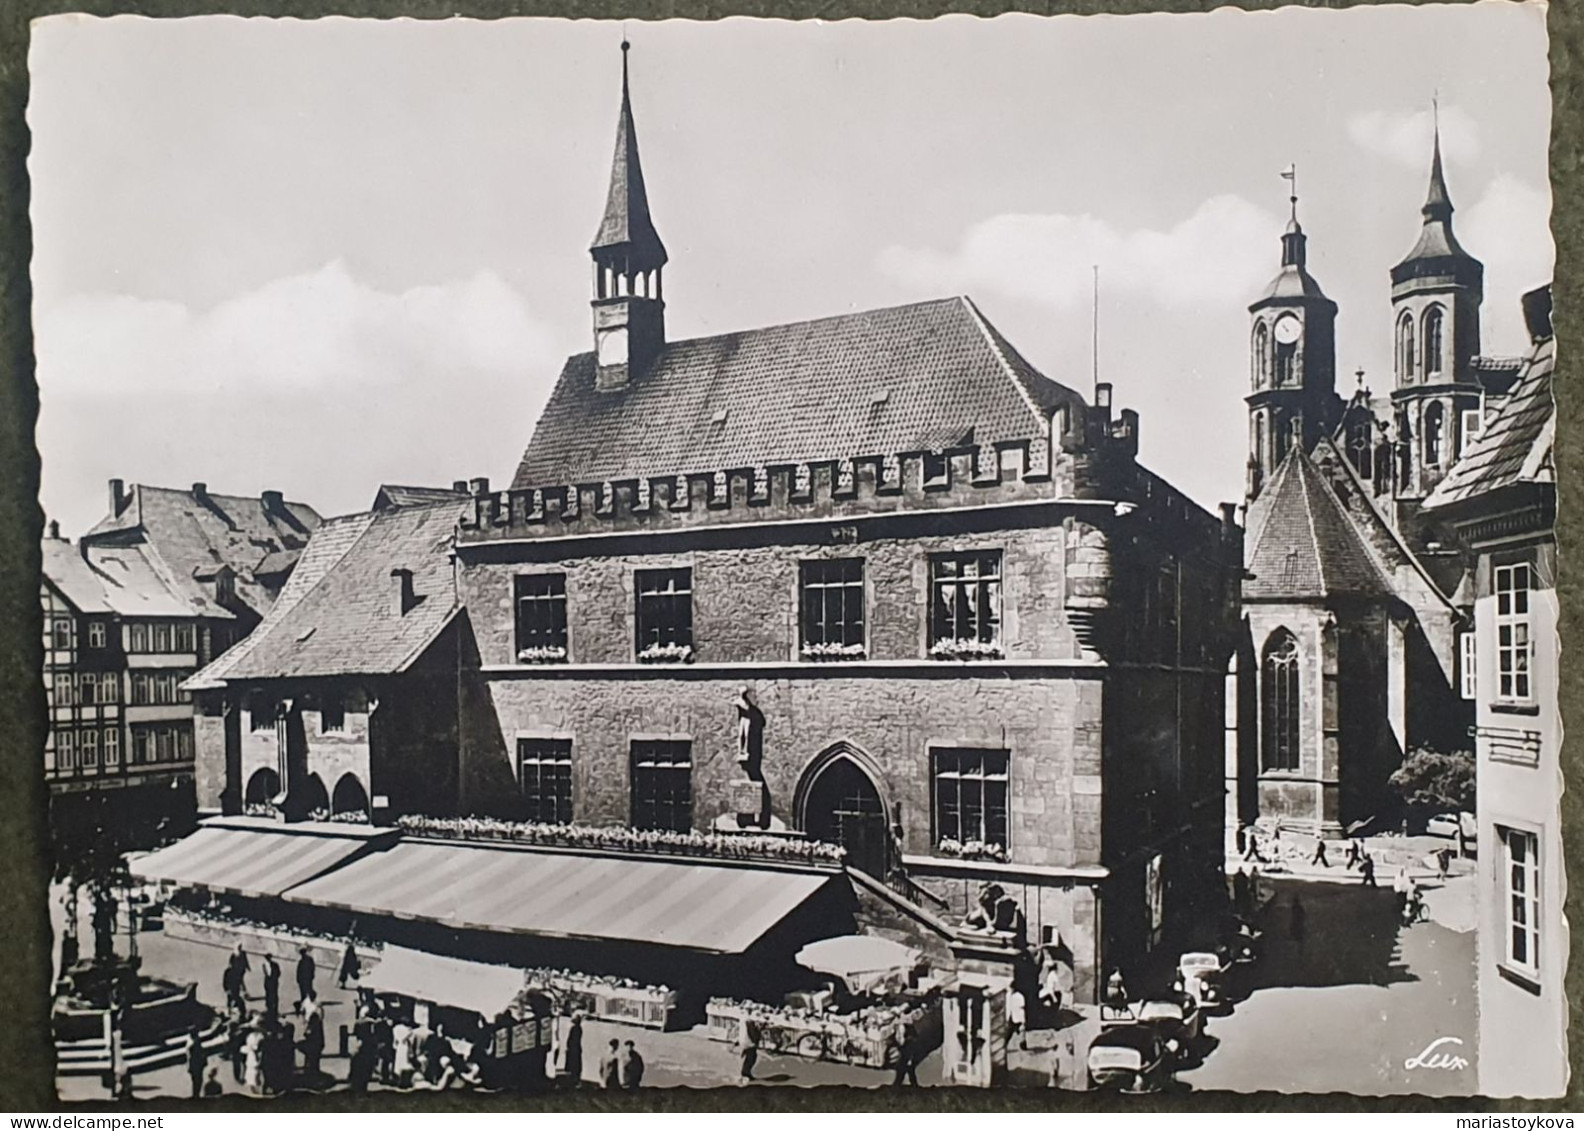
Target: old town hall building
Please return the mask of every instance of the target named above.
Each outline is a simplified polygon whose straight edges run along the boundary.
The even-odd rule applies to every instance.
[[[1375,396],[1358,373],[1358,388],[1346,399],[1336,392],[1335,306],[1306,267],[1306,236],[1294,213],[1282,240],[1281,270],[1252,306],[1246,573],[1242,589],[1245,634],[1229,684],[1237,689],[1236,736],[1228,755],[1229,825],[1264,820],[1323,836],[1397,820],[1387,780],[1406,754],[1420,747],[1446,751],[1471,747],[1473,627],[1469,564],[1422,506],[1425,500],[1507,397],[1520,372],[1520,360],[1481,356],[1482,265],[1457,240],[1437,137],[1418,241],[1390,273],[1394,366],[1390,392]]]
[[[679,342],[667,337],[662,277],[669,256],[652,220],[625,78],[608,200],[593,243],[592,350],[568,359],[508,490],[472,479],[466,498],[387,506],[324,525],[268,621],[242,647],[197,678],[216,747],[200,791],[226,811],[212,837],[272,838],[270,817],[341,843],[356,815],[412,833],[414,812],[458,835],[502,820],[594,830],[576,843],[718,851],[721,844],[841,845],[844,883],[921,932],[949,933],[996,883],[1007,928],[1069,955],[1078,994],[1092,1000],[1104,965],[1133,962],[1187,920],[1200,895],[1222,890],[1224,675],[1234,644],[1243,537],[1231,505],[1212,516],[1136,462],[1140,419],[1099,386],[1094,404],[1037,371],[964,296]],[[645,887],[636,862],[611,857],[635,906],[598,927],[620,945],[586,947],[567,960],[611,966],[630,948],[667,944],[638,914],[731,918],[747,946],[782,915],[801,881],[776,873],[728,907],[702,910],[708,867],[677,879],[691,894]],[[292,875],[271,883],[271,898],[350,909],[368,934],[433,914],[398,873],[400,845],[297,889]],[[150,863],[147,874],[196,884],[193,859]],[[503,909],[448,910],[492,931]],[[549,920],[500,928],[518,937],[556,934]]]

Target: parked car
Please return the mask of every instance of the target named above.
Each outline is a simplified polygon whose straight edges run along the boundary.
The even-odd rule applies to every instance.
[[[1140,1023],[1155,1027],[1166,1040],[1177,1042],[1180,1049],[1189,1047],[1197,1042],[1202,1032],[1202,1013],[1192,994],[1169,992],[1148,997],[1139,1004],[1137,1012]]]
[[[1426,825],[1426,832],[1431,835],[1453,838],[1461,836],[1466,839],[1473,840],[1477,832],[1477,826],[1473,814],[1463,813],[1443,813],[1430,818]]]
[[[1178,973],[1183,980],[1185,991],[1194,998],[1201,1009],[1220,1004],[1224,996],[1224,980],[1229,965],[1220,954],[1212,951],[1196,951],[1183,954],[1179,962]]]
[[[1094,1040],[1088,1052],[1087,1067],[1091,1087],[1097,1089],[1141,1093],[1160,1092],[1173,1077],[1173,1055],[1157,1028],[1149,1025],[1129,1024],[1103,1030]]]

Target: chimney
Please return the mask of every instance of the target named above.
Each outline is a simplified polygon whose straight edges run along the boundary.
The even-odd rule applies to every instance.
[[[108,481],[109,493],[109,511],[112,518],[120,515],[127,501],[124,489],[125,485],[123,479],[113,478]]]
[[[490,494],[490,481],[488,477],[472,478],[468,483],[468,490],[473,497],[482,497]]]
[[[465,495],[469,494],[469,484],[467,480],[457,480],[452,482],[452,491],[459,495]]]
[[[1229,534],[1233,532],[1237,525],[1237,504],[1230,502],[1221,502],[1219,506],[1223,530]]]
[[[403,617],[415,604],[415,596],[413,588],[413,573],[410,569],[396,568],[391,571],[391,611],[395,617]]]
[[[268,513],[284,513],[284,508],[283,492],[272,490],[267,490],[261,493],[261,500],[264,510]]]
[[[201,503],[206,501],[208,495],[207,484],[203,482],[196,482],[192,484],[191,492],[195,500]]]
[[[48,524],[48,536],[51,541],[61,541],[60,530],[60,525],[58,520],[50,520]]]
[[[1523,295],[1521,301],[1526,327],[1533,343],[1538,343],[1553,337],[1551,288],[1548,284]]]

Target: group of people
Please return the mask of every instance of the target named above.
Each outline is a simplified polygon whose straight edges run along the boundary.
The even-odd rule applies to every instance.
[[[352,1044],[349,1061],[348,1084],[353,1091],[365,1092],[375,1080],[388,1087],[419,1090],[471,1089],[484,1085],[481,1041],[448,1035],[443,1024],[431,1025],[383,1007],[367,993],[360,995],[352,1032]]]

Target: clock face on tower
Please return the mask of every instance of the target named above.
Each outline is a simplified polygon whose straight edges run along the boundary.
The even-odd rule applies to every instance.
[[[1295,343],[1301,335],[1302,327],[1299,319],[1295,316],[1289,314],[1283,316],[1276,321],[1273,331],[1276,341],[1286,346]]]

